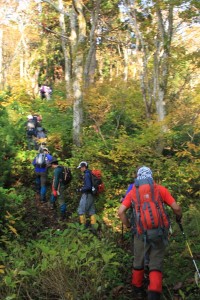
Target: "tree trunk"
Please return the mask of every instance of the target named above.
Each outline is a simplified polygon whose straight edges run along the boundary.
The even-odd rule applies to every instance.
[[[173,30],[173,6],[169,4],[168,14],[167,17],[168,29],[165,30],[163,16],[159,4],[156,4],[156,12],[158,20],[158,30],[156,48],[156,54],[154,57],[154,76],[157,80],[154,80],[154,98],[156,105],[157,112],[159,121],[163,121],[166,115],[165,100],[167,89],[169,70],[169,60]]]
[[[64,62],[65,66],[64,70],[64,74],[66,86],[66,98],[72,96],[71,83],[71,63],[69,47],[69,43],[67,39],[67,36],[65,22],[65,17],[63,11],[64,11],[63,0],[59,0],[59,4],[58,6],[60,10],[59,20],[61,31],[61,44],[64,57]]]
[[[0,29],[0,89],[3,89],[4,87],[4,81],[3,77],[4,79],[3,70],[3,31],[4,30]]]
[[[125,82],[126,81],[128,80],[128,60],[129,62],[128,48],[124,46],[123,49],[124,63],[124,74],[123,78]]]
[[[84,70],[84,86],[87,87],[93,82],[94,82],[94,78],[96,66],[96,53],[97,37],[96,33],[98,22],[99,12],[100,4],[100,0],[96,0],[94,4],[91,21],[92,25],[90,32],[90,37],[89,44],[90,46],[88,54],[86,60],[86,62]]]
[[[165,99],[166,95],[169,71],[169,60],[172,36],[173,32],[173,6],[170,2],[163,5],[161,11],[160,1],[156,0],[153,7],[149,7],[149,12],[154,21],[153,23],[149,22],[149,26],[147,28],[148,32],[151,32],[154,37],[154,47],[149,39],[145,37],[146,33],[143,28],[143,20],[138,22],[138,16],[141,16],[141,13],[138,13],[136,3],[131,0],[129,0],[130,17],[134,21],[131,23],[136,37],[136,49],[138,62],[141,62],[141,70],[140,77],[142,94],[146,109],[146,115],[149,120],[151,118],[153,101],[155,102],[158,121],[163,121],[166,115]]]
[[[76,146],[81,147],[81,131],[83,115],[83,107],[82,109],[83,95],[82,89],[83,81],[83,67],[84,61],[83,50],[85,45],[86,35],[86,21],[84,15],[83,9],[83,5],[82,1],[78,0],[74,0],[73,3],[74,12],[71,15],[71,26],[73,26],[71,29],[72,52],[73,62],[73,91],[74,95],[73,116],[73,141]]]

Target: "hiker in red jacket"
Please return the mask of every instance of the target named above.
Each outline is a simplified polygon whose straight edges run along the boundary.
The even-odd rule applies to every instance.
[[[169,219],[164,208],[164,204],[170,206],[176,216],[176,221],[181,223],[182,213],[180,207],[167,189],[163,186],[157,184],[153,181],[152,172],[148,167],[144,166],[138,169],[134,187],[132,189],[125,197],[118,211],[119,216],[124,225],[128,228],[132,227],[134,234],[134,259],[132,275],[132,283],[137,299],[144,299],[144,291],[143,286],[145,266],[148,264],[149,275],[148,296],[148,300],[160,300],[162,289],[162,271],[164,255],[168,240],[168,232],[170,225]],[[132,225],[127,217],[126,212],[130,207],[133,207],[134,225]],[[148,257],[148,262],[146,261]]]

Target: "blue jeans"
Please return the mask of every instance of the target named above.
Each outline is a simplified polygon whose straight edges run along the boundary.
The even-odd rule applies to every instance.
[[[41,200],[42,202],[46,201],[46,187],[47,177],[47,173],[45,172],[36,172],[36,192],[40,194]]]

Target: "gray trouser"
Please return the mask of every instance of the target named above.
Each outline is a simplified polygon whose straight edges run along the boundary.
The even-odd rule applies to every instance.
[[[93,195],[89,193],[83,193],[80,200],[78,210],[78,214],[81,215],[87,214],[90,215],[90,216],[95,214],[95,210],[94,199]]]
[[[134,261],[133,265],[134,269],[144,269],[144,255],[146,254],[148,257],[149,262],[148,265],[150,271],[153,270],[161,271],[162,273],[164,255],[166,246],[163,242],[164,241],[159,241],[154,245],[149,244],[147,243],[144,250],[144,242],[141,237],[137,237],[135,234],[134,239]]]

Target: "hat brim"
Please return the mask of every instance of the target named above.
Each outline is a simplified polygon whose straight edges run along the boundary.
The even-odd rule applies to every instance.
[[[49,164],[54,164],[58,163],[58,161],[50,161]]]

